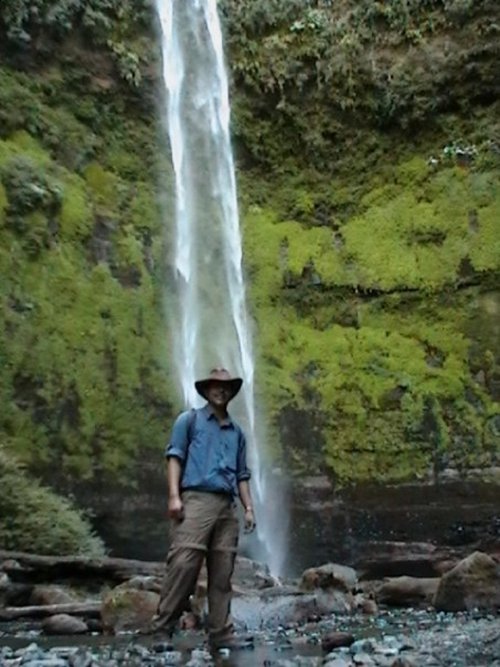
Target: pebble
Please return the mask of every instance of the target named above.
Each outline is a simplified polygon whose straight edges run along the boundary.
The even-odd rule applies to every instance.
[[[500,667],[500,617],[494,614],[482,615],[477,612],[451,614],[437,613],[428,610],[413,610],[409,612],[380,612],[378,618],[336,615],[321,620],[307,634],[301,626],[285,629],[268,628],[256,633],[256,647],[263,657],[259,665],[269,665],[273,667],[471,667]],[[153,644],[141,643],[136,637],[127,644],[114,643],[112,638],[107,645],[86,646],[84,638],[75,638],[75,644],[43,649],[35,641],[20,649],[2,645],[5,635],[0,635],[0,667],[214,667],[214,658],[203,648],[179,651],[175,639],[173,645],[164,641]],[[327,653],[321,650],[321,639],[333,632],[350,632],[357,639],[349,646],[335,648]],[[231,651],[231,665],[239,665],[239,652]],[[203,642],[203,634],[193,636],[195,641]],[[227,661],[224,656],[220,656],[223,666]],[[241,664],[250,664],[243,657]]]

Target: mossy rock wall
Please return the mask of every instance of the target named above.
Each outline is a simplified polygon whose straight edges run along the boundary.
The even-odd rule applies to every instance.
[[[103,91],[92,70],[85,72],[77,57],[64,71],[56,61],[45,71],[21,72],[5,67],[0,72],[3,123],[0,141],[0,303],[0,356],[2,367],[0,398],[2,405],[1,430],[6,446],[39,469],[71,475],[80,480],[106,476],[131,482],[129,474],[141,453],[164,442],[166,422],[171,415],[169,361],[161,282],[164,246],[160,200],[155,189],[162,159],[156,159],[155,126],[150,119],[142,119],[138,110],[132,122],[121,109],[119,84],[110,80]]]
[[[496,466],[500,442],[499,381],[500,235],[500,191],[493,171],[414,159],[394,167],[394,181],[370,191],[359,201],[362,212],[330,225],[312,226],[279,217],[271,208],[253,206],[245,218],[254,311],[259,323],[259,351],[262,361],[260,382],[272,398],[268,403],[281,430],[283,449],[294,467],[319,471],[326,465],[339,480],[398,480],[439,478],[445,470],[465,473],[471,469]]]
[[[426,479],[493,469],[498,462],[500,443],[500,313],[500,230],[498,91],[495,75],[498,3],[458,1],[305,3],[286,0],[241,2],[221,1],[232,77],[233,129],[238,163],[249,306],[255,319],[259,402],[267,407],[270,454],[291,473],[325,471],[338,482]],[[172,192],[168,154],[156,116],[160,103],[159,52],[151,6],[94,2],[92,16],[75,4],[55,16],[50,10],[54,3],[40,1],[38,13],[25,12],[25,3],[6,3],[0,14],[4,62],[0,72],[0,286],[1,434],[7,447],[51,475],[55,466],[72,479],[109,478],[132,483],[134,466],[145,457],[159,457],[177,402],[164,313],[169,234],[162,231]]]

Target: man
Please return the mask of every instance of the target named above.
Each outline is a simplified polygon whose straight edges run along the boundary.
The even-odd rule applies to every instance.
[[[207,569],[208,628],[210,644],[213,648],[238,647],[230,621],[231,581],[237,549],[239,529],[235,499],[238,495],[243,506],[246,533],[256,529],[249,484],[250,472],[247,466],[245,437],[240,427],[228,414],[227,406],[242,387],[242,379],[230,376],[227,370],[220,368],[211,371],[208,377],[195,383],[196,390],[208,402],[203,408],[182,413],[175,421],[170,440],[166,450],[168,493],[168,515],[172,522],[171,541],[158,611],[153,626],[155,632],[163,630],[170,633],[182,612],[187,608],[189,597],[194,591],[199,573],[205,559]]]

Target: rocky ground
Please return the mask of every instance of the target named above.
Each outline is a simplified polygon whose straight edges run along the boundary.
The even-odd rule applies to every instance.
[[[0,667],[99,667],[181,665],[196,667],[207,665],[224,665],[236,667],[428,667],[500,667],[500,561],[496,547],[490,555],[477,550],[464,558],[447,548],[425,543],[380,543],[356,569],[333,562],[305,570],[299,580],[279,581],[270,576],[264,565],[239,557],[235,568],[232,618],[239,633],[250,633],[254,640],[244,650],[209,653],[202,629],[206,610],[206,582],[202,571],[189,611],[185,613],[171,642],[157,640],[145,633],[157,608],[163,563],[110,559],[59,558],[0,551]]]
[[[110,639],[93,636],[78,639],[67,637],[49,640],[36,635],[36,631],[1,637],[0,664],[5,667],[96,667],[181,665],[188,667],[201,667],[212,665],[231,667],[450,667],[500,667],[500,617],[494,614],[466,613],[437,613],[431,609],[410,610],[380,611],[378,615],[369,618],[364,615],[334,615],[306,625],[270,627],[255,633],[254,648],[238,651],[222,651],[214,655],[207,651],[202,633],[198,631],[182,631],[169,644],[125,634]],[[329,642],[345,644],[333,649]]]

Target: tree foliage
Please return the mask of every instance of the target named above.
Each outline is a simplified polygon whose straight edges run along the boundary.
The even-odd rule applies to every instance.
[[[0,548],[10,550],[25,551],[48,555],[76,555],[99,557],[104,555],[104,547],[102,542],[93,532],[87,517],[68,500],[59,496],[28,475],[19,464],[0,447]]]
[[[102,46],[107,46],[116,61],[120,73],[126,81],[135,86],[139,86],[141,79],[140,63],[146,55],[134,40],[151,20],[150,2],[144,0],[3,0],[0,9],[0,28],[12,45],[29,47],[33,42],[42,37],[54,39],[60,41],[71,32],[78,31],[90,42]],[[141,53],[133,49],[138,48]]]
[[[222,4],[227,28],[230,60],[236,87],[241,92],[237,101],[235,131],[251,157],[260,162],[277,160],[280,146],[290,147],[293,154],[300,153],[317,166],[330,169],[340,156],[332,150],[332,142],[350,139],[364,127],[399,128],[409,131],[432,121],[439,111],[453,106],[464,110],[474,104],[476,99],[494,99],[496,94],[496,73],[499,14],[499,5],[491,0],[392,0],[388,3],[365,0],[290,2],[286,0],[262,1],[224,0]],[[251,138],[252,131],[259,135],[258,142]],[[478,74],[472,78],[467,73],[473,71]],[[443,34],[448,40],[443,47]]]

